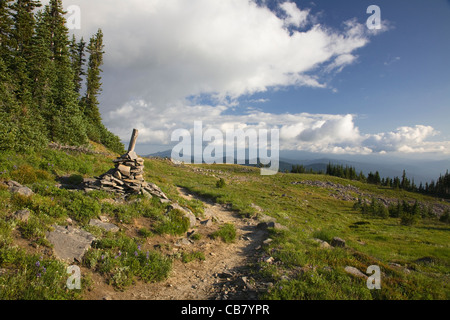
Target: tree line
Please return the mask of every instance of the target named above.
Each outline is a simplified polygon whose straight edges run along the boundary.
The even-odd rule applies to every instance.
[[[358,174],[355,167],[346,165],[335,165],[330,162],[327,166],[325,174],[351,180],[355,180],[391,188],[397,190],[403,190],[422,193],[442,197],[450,197],[450,175],[448,171],[443,175],[442,175],[435,181],[433,180],[429,183],[422,184],[422,181],[418,186],[413,179],[409,179],[406,174],[406,170],[403,170],[403,175],[400,177],[389,178],[391,177],[381,178],[380,174],[377,170],[375,173],[369,172],[367,176],[361,171]],[[316,173],[311,169],[307,170],[303,165],[293,165],[292,168],[291,173]]]
[[[125,149],[119,138],[113,134],[103,125],[99,109],[99,97],[101,90],[101,76],[104,52],[103,35],[101,28],[86,43],[83,38],[77,40],[75,36],[69,37],[62,0],[51,0],[44,8],[38,0],[1,0],[0,6],[0,150],[14,150],[20,152],[43,149],[51,142],[74,145],[85,145],[90,140],[101,143],[113,151],[122,153]]]

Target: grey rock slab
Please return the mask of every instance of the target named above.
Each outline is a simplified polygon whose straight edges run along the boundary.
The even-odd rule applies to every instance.
[[[30,216],[30,212],[29,209],[21,209],[23,210],[19,210],[14,213],[14,217],[18,220],[23,221],[21,222],[26,222],[28,221]]]
[[[8,190],[13,193],[18,193],[25,196],[30,196],[34,194],[34,193],[30,188],[26,187],[15,181],[12,180],[5,183],[8,185]]]
[[[174,210],[174,209],[178,210],[182,212],[184,216],[188,218],[190,222],[190,226],[191,228],[197,225],[197,220],[195,216],[191,211],[180,206],[179,204],[175,203],[171,203],[168,208],[170,212],[170,210]]]
[[[56,225],[53,231],[47,232],[46,236],[48,240],[53,246],[53,252],[58,259],[71,263],[75,261],[81,262],[84,255],[91,245],[95,238],[93,235],[86,231],[69,226],[65,227]]]
[[[106,231],[114,232],[118,232],[119,231],[119,227],[111,223],[103,221],[96,219],[91,219],[89,223],[89,225],[93,226],[98,227]]]
[[[361,272],[361,271],[354,267],[348,266],[346,266],[344,270],[348,273],[353,275],[357,277],[367,279],[368,277],[367,275]]]

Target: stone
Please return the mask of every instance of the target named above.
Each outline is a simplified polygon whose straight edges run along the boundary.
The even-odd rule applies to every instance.
[[[126,176],[130,176],[130,172],[131,168],[122,164],[120,164],[117,168],[120,172],[121,174]]]
[[[30,188],[26,187],[15,181],[12,180],[5,183],[8,185],[8,190],[13,193],[18,193],[25,196],[30,196],[34,194],[34,193]]]
[[[209,219],[202,221],[201,224],[206,227],[210,227],[214,224],[213,223],[211,219]]]
[[[344,270],[348,273],[353,275],[357,277],[367,279],[368,277],[367,275],[361,272],[361,271],[354,267],[348,266],[346,266]]]
[[[28,222],[29,219],[31,214],[29,210],[30,209],[21,209],[23,210],[19,210],[14,213],[14,217],[18,220],[19,220],[23,222]]]
[[[276,222],[272,221],[267,221],[269,222],[260,222],[257,226],[258,229],[262,229],[264,230],[268,228],[272,228],[275,230],[285,230],[289,229],[287,227],[280,224]]]
[[[274,258],[272,257],[266,257],[265,259],[264,257],[264,262],[271,264],[274,262]]]
[[[345,247],[346,245],[346,244],[345,240],[342,239],[338,237],[334,237],[331,242],[331,246],[336,247]]]
[[[189,245],[193,244],[192,243],[191,240],[190,240],[186,238],[181,238],[183,239],[178,240],[174,245],[178,247]]]
[[[322,248],[331,248],[330,244],[329,243],[325,241],[320,239],[314,238],[313,240],[319,243],[319,247]]]
[[[55,225],[53,231],[47,232],[46,236],[48,240],[53,246],[53,252],[57,258],[66,262],[71,263],[75,261],[81,262],[84,255],[91,245],[95,238],[93,235],[86,231],[68,226],[67,227]]]
[[[183,213],[183,215],[189,219],[190,223],[190,228],[194,227],[197,223],[195,215],[188,209],[186,209],[180,206],[180,205],[176,203],[173,203],[169,205],[168,210],[174,210],[174,209],[178,210]]]
[[[119,227],[111,223],[103,221],[96,219],[91,219],[89,223],[89,225],[101,228],[102,229],[109,232],[113,232],[114,233],[119,231],[120,230]]]
[[[130,160],[134,160],[138,158],[138,157],[135,151],[130,151],[126,154],[127,156]]]

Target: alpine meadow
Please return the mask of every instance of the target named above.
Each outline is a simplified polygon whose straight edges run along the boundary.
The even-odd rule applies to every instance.
[[[415,84],[391,79],[407,58],[405,51],[396,52],[390,35],[405,21],[395,16],[397,7],[380,0],[381,15],[372,16],[366,10],[371,3],[344,5],[267,0],[218,1],[214,0],[121,1],[5,0],[0,1],[0,300],[250,300],[249,309],[273,314],[269,300],[450,300],[450,174],[433,163],[449,166],[448,116],[440,115],[449,82],[419,97],[419,88],[397,96],[387,90],[398,84],[398,90]],[[433,180],[422,179],[412,165],[396,174],[381,172],[382,160],[391,157],[406,165],[428,161]],[[67,5],[80,5],[81,30],[69,30]],[[200,309],[219,315],[219,308],[185,303],[174,315]],[[236,135],[224,143],[225,131],[234,129],[255,131],[254,140]],[[343,160],[374,157],[369,171]],[[213,150],[215,159],[194,161],[195,151]],[[182,151],[169,138],[178,129],[180,139],[188,137]],[[439,72],[431,58],[423,74],[448,71],[448,61]],[[296,152],[290,160],[277,158],[278,139],[280,150]],[[377,29],[367,29],[366,18],[386,22]],[[399,104],[410,101],[409,109],[393,110],[389,99]],[[426,116],[412,100],[430,104]],[[276,159],[277,174],[261,175],[262,169],[272,168]],[[371,53],[389,44],[392,54]],[[256,132],[272,132],[271,139],[256,137]],[[373,95],[384,103],[374,112]],[[191,136],[193,123],[205,124]],[[218,133],[214,140],[207,130]],[[383,68],[382,77],[373,70]]]

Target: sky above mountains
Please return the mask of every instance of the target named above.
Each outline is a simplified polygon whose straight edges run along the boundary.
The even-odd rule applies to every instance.
[[[78,37],[88,38],[100,27],[103,31],[106,50],[100,111],[107,127],[127,142],[133,128],[140,129],[137,150],[143,154],[168,149],[171,134],[176,128],[192,129],[195,121],[202,120],[204,128],[280,129],[280,145],[282,150],[298,150],[326,154],[419,156],[432,159],[448,159],[450,154],[450,1],[387,0],[373,1],[349,0],[342,1],[208,0],[65,0],[64,7],[75,4],[81,8],[81,30],[70,30]],[[371,15],[366,9],[373,4],[379,6],[381,14],[381,29],[371,31],[365,23]]]

